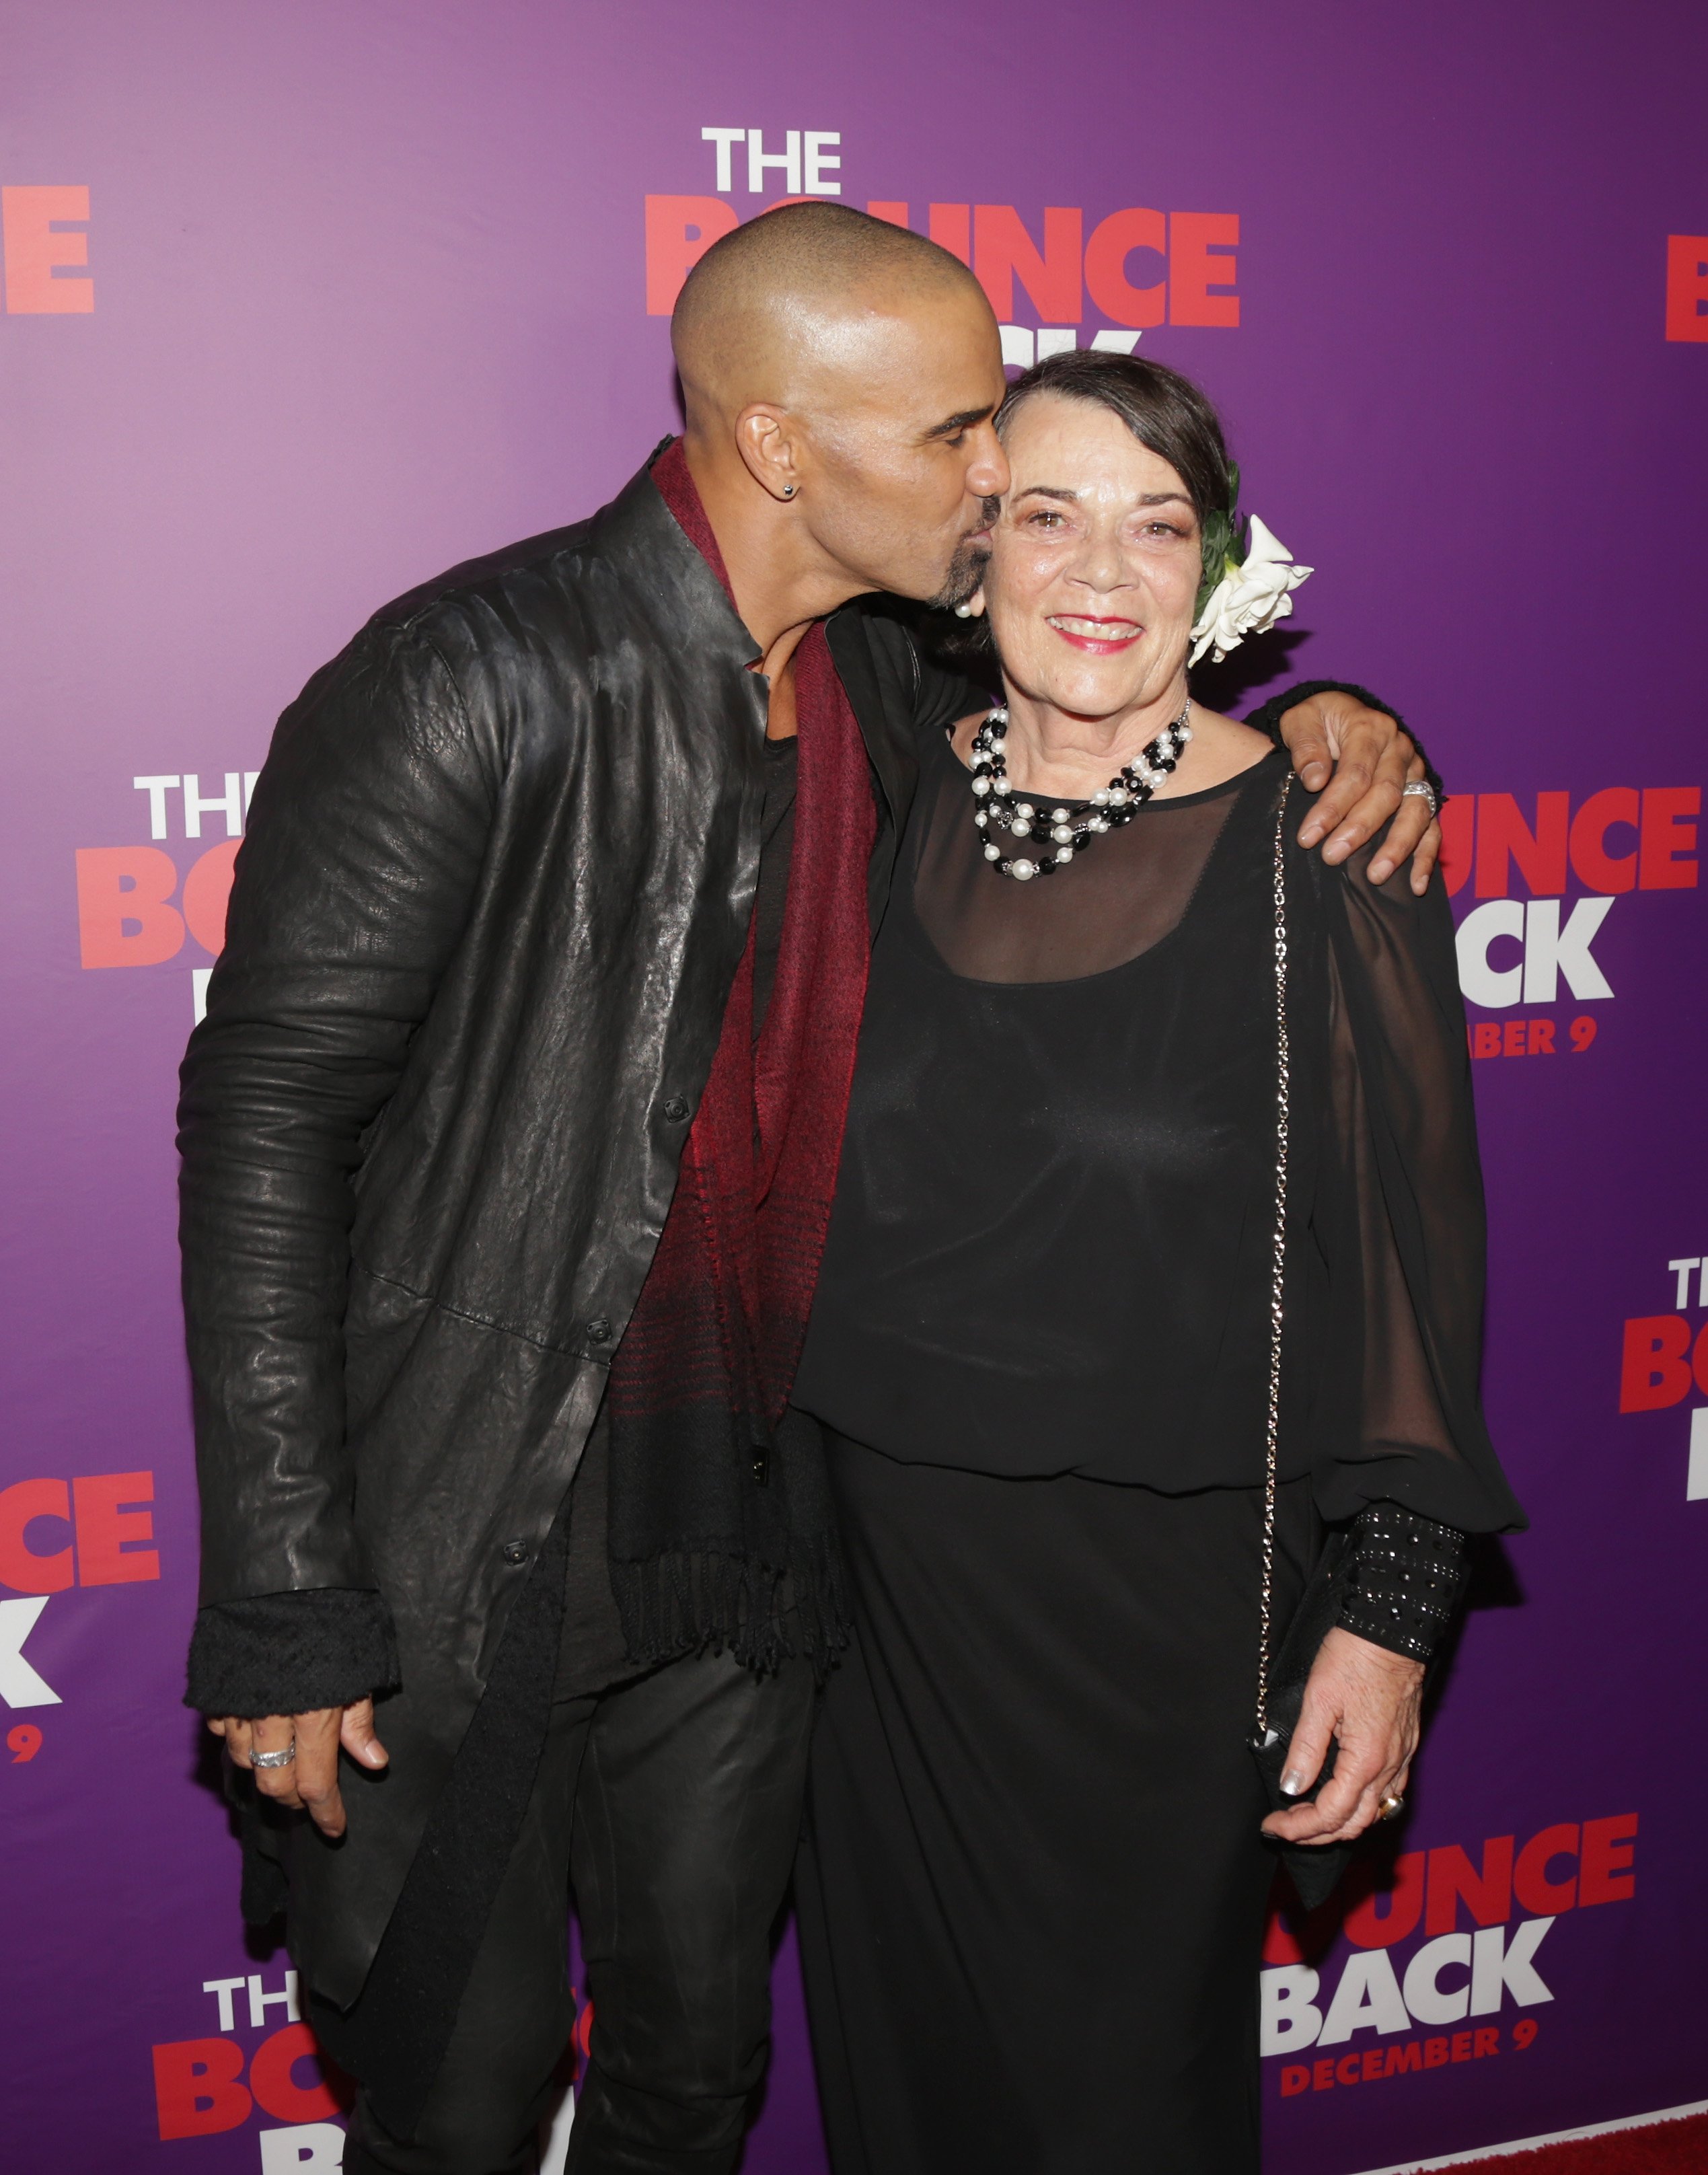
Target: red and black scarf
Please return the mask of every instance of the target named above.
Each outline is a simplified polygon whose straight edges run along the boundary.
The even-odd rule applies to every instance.
[[[645,1659],[717,1642],[761,1663],[777,1656],[775,1603],[785,1576],[811,1646],[835,1635],[827,1505],[813,1451],[784,1416],[805,1336],[833,1197],[870,957],[866,879],[877,819],[865,745],[819,626],[795,652],[798,767],[793,844],[776,980],[757,1041],[753,1039],[755,938],[753,925],[728,997],[718,1045],[681,1161],[678,1185],[646,1283],[612,1365],[609,1391],[612,1574],[632,1649]],[[679,523],[729,593],[727,573],[678,441],[653,464],[653,479]]]

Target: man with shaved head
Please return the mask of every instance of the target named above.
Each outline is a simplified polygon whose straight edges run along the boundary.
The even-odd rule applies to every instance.
[[[456,568],[381,610],[284,714],[256,789],[221,955],[182,1071],[182,1247],[203,1509],[203,1585],[187,1697],[224,1739],[245,1838],[245,1912],[263,1921],[281,1907],[320,2040],[358,2081],[345,2170],[493,2175],[530,2168],[574,2020],[564,1933],[572,1889],[594,2015],[567,2161],[581,2174],[731,2169],[767,2050],[769,1943],[794,1849],[815,1684],[847,1630],[816,1429],[789,1404],[833,1190],[872,929],[881,916],[923,740],[979,704],[973,690],[924,663],[884,594],[952,606],[973,594],[1008,469],[991,421],[1006,386],[992,313],[966,268],[930,242],[836,206],[783,208],[719,241],[689,277],[672,326],[687,426],[591,518]],[[1288,737],[1313,785],[1337,738],[1347,773],[1318,807],[1337,859],[1392,812],[1413,752],[1389,719],[1323,696],[1291,714]],[[1418,842],[1408,801],[1387,852]]]

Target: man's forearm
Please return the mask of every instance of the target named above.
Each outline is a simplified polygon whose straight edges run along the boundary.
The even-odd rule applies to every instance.
[[[359,1698],[398,1687],[399,1673],[391,1614],[377,1591],[333,1588],[286,1592],[204,1606],[198,1614],[192,1638],[185,1704],[209,1716],[257,1717],[346,1706]]]

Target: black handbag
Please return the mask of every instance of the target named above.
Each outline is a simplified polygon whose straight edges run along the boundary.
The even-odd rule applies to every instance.
[[[1287,1227],[1290,1086],[1284,825],[1291,777],[1282,785],[1276,816],[1273,867],[1274,963],[1277,1042],[1275,1212],[1272,1254],[1271,1342],[1268,1384],[1258,1694],[1250,1746],[1272,1810],[1284,1810],[1312,1800],[1333,1772],[1337,1748],[1331,1743],[1313,1787],[1296,1797],[1283,1794],[1280,1786],[1293,1731],[1299,1721],[1307,1681],[1323,1640],[1337,1623],[1355,1571],[1350,1535],[1340,1530],[1329,1534],[1293,1618],[1272,1657],[1272,1619]],[[1309,1911],[1326,1901],[1341,1879],[1353,1847],[1351,1843],[1315,1846],[1274,1843],[1304,1907]]]

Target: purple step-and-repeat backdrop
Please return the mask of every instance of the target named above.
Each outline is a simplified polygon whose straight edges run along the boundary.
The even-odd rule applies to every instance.
[[[1193,8],[1090,0],[1068,7],[551,0],[4,0],[1,346],[7,894],[0,1638],[7,2155],[21,2175],[228,2175],[337,2167],[343,2140],[280,1948],[244,1938],[235,1858],[205,1742],[177,1703],[195,1584],[195,1516],[173,1233],[175,1067],[220,934],[231,860],[274,715],[377,604],[459,558],[575,517],[609,496],[675,420],[664,317],[697,248],[784,196],[825,194],[928,231],[974,264],[1019,363],[1060,344],[1133,343],[1199,376],[1224,407],[1254,507],[1318,572],[1261,670],[1361,679],[1402,704],[1449,778],[1450,864],[1494,1213],[1488,1405],[1535,1530],[1487,1565],[1391,1860],[1314,1924],[1275,1917],[1261,1978],[1269,2165],[1279,2175],[1347,2175],[1708,2099],[1700,1847],[1703,1543],[1708,1536],[1708,1199],[1704,1199],[1700,523],[1708,496],[1708,185],[1700,115],[1708,22],[1688,1]],[[784,1950],[778,2053],[749,2175],[819,2175],[824,2167],[791,1950]]]

